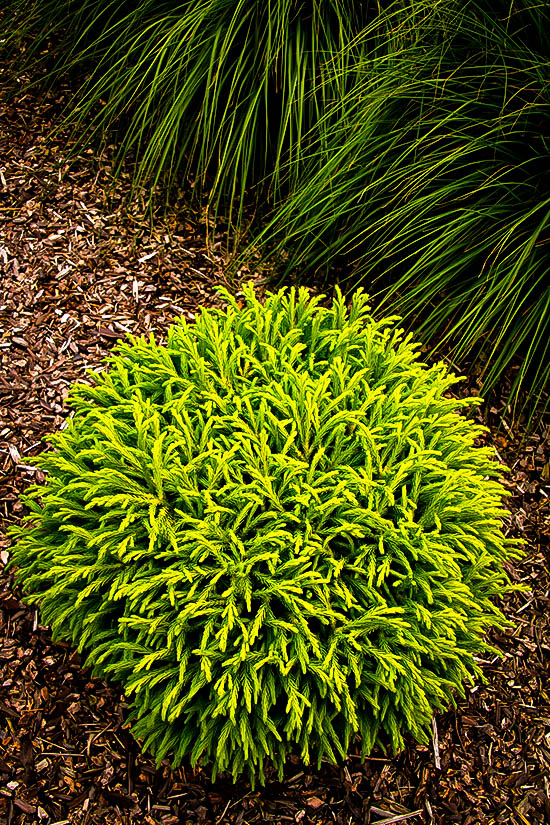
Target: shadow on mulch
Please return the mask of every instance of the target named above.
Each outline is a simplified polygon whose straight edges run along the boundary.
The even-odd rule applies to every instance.
[[[548,516],[548,432],[540,430],[523,443],[509,430],[492,439],[499,454],[512,469],[505,483],[509,489],[510,529],[528,542],[526,557],[510,571],[513,578],[529,586],[529,592],[507,596],[503,608],[514,627],[492,636],[505,655],[482,663],[487,683],[470,688],[456,710],[437,716],[431,748],[411,744],[394,759],[378,753],[364,763],[352,752],[343,766],[305,767],[298,759],[290,760],[283,783],[272,779],[252,793],[248,784],[221,777],[212,785],[208,769],[170,769],[166,762],[158,769],[143,755],[124,724],[126,704],[118,689],[92,677],[69,646],[53,643],[47,628],[40,627],[37,611],[25,607],[4,568],[10,554],[5,528],[21,516],[20,493],[39,476],[32,458],[43,449],[42,436],[62,426],[66,415],[62,402],[72,381],[85,378],[87,368],[98,367],[117,338],[126,333],[163,335],[174,315],[192,316],[199,306],[216,302],[213,286],[225,280],[219,244],[205,250],[201,226],[169,214],[152,229],[144,212],[123,213],[121,204],[130,182],[123,177],[107,212],[102,187],[110,172],[108,163],[85,154],[67,169],[61,147],[46,142],[46,125],[60,103],[57,95],[0,99],[0,417],[0,778],[0,822],[15,825],[124,824],[253,823],[437,823],[533,825],[550,821],[549,587],[547,560],[550,531]]]

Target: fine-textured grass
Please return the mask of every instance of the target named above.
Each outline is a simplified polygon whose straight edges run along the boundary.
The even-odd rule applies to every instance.
[[[163,2],[139,0],[130,4],[89,0],[79,3],[68,0],[37,0],[33,3],[10,0],[17,26],[11,31],[11,43],[32,33],[33,41],[24,54],[28,65],[39,59],[44,44],[53,37],[56,46],[50,73],[89,69],[66,112],[67,122],[75,124],[79,146],[95,134],[118,140],[118,159],[136,158],[136,183],[146,183],[151,192],[160,181],[167,188],[189,174],[200,194],[207,180],[209,204],[215,209],[222,199],[229,213],[236,204],[238,213],[245,191],[267,177],[274,192],[278,192],[278,172],[282,158],[299,166],[302,142],[326,106],[335,102],[353,82],[354,38],[362,31],[361,47],[374,51],[389,38],[394,43],[408,36],[402,25],[395,27],[390,19],[402,14],[400,2],[394,11],[384,12],[376,2],[357,3],[344,0],[315,0],[303,3],[287,0],[197,0]],[[409,33],[418,15],[405,18]],[[329,79],[327,65],[333,67]]]
[[[243,203],[255,214],[251,248],[268,259],[283,252],[289,272],[330,272],[337,262],[353,269],[348,285],[361,282],[385,309],[396,310],[429,341],[443,344],[454,360],[476,362],[482,373],[482,391],[488,394],[512,362],[517,366],[511,399],[526,398],[530,415],[539,400],[548,401],[550,318],[549,266],[550,92],[550,5],[537,0],[399,0],[356,2],[345,0],[210,0],[109,2],[98,0],[8,0],[9,25],[3,36],[5,50],[22,42],[27,67],[46,61],[49,79],[64,71],[84,73],[64,116],[75,128],[78,148],[91,139],[108,139],[117,145],[117,166],[131,156],[137,185],[145,183],[150,194],[167,192],[185,178],[215,217],[222,211],[237,242],[247,234]],[[55,45],[52,60],[45,45],[51,40]]]
[[[130,703],[134,734],[161,759],[211,762],[215,771],[246,772],[262,780],[269,761],[282,772],[288,754],[339,762],[356,739],[365,757],[376,744],[399,750],[408,735],[427,743],[434,711],[448,707],[481,672],[474,655],[489,648],[483,637],[489,626],[503,626],[503,616],[492,600],[509,586],[503,563],[518,553],[516,543],[503,535],[500,472],[492,449],[473,446],[483,429],[458,412],[477,401],[448,398],[447,390],[458,380],[441,364],[429,368],[418,360],[416,346],[389,319],[373,321],[364,296],[357,290],[349,311],[340,293],[330,308],[323,308],[303,290],[270,294],[262,305],[249,285],[239,303],[225,292],[228,310],[204,310],[192,325],[181,320],[170,329],[166,347],[142,338],[120,343],[107,371],[96,376],[95,386],[75,385],[70,399],[76,415],[39,460],[48,478],[24,499],[32,510],[11,554],[18,580],[56,637],[71,639],[97,673],[120,680]]]
[[[550,157],[550,63],[499,24],[488,25],[463,14],[455,17],[455,31],[446,48],[406,49],[389,57],[362,59],[356,83],[340,104],[340,119],[329,109],[317,127],[318,135],[303,158],[301,179],[275,210],[270,222],[254,243],[254,249],[283,255],[287,272],[329,271],[336,261],[352,262],[351,282],[364,285],[383,308],[395,311],[411,321],[429,343],[443,345],[454,360],[475,360],[480,367],[484,393],[489,393],[512,362],[522,366],[516,371],[512,399],[528,397],[530,415],[539,397],[547,404],[550,369]]]

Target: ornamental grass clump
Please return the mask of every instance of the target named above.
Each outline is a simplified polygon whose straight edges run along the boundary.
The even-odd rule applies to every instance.
[[[247,255],[281,263],[281,277],[332,277],[337,261],[346,286],[367,284],[379,311],[400,314],[405,325],[416,330],[433,350],[439,347],[456,363],[477,370],[485,397],[509,386],[507,417],[530,429],[550,403],[550,196],[544,181],[550,179],[550,56],[547,37],[538,37],[550,28],[550,5],[526,1],[488,10],[484,18],[476,4],[459,2],[455,17],[448,19],[449,37],[441,43],[404,48],[389,61],[387,55],[371,56],[363,49],[355,65],[355,83],[340,101],[327,103],[304,147],[299,174],[291,166],[286,176],[289,187],[252,243]]]
[[[28,73],[35,83],[54,82],[61,75],[70,76],[72,89],[62,119],[63,126],[73,126],[74,156],[88,145],[109,147],[115,177],[130,169],[136,189],[161,206],[169,189],[176,191],[189,177],[197,204],[206,198],[211,218],[221,209],[221,217],[241,227],[244,203],[252,213],[279,192],[280,166],[300,168],[306,137],[329,102],[334,104],[354,85],[358,35],[369,53],[393,53],[407,43],[421,40],[440,27],[439,13],[430,0],[397,0],[354,2],[347,0],[270,0],[136,0],[132,4],[98,0],[5,0],[9,20],[0,49],[10,57],[10,76]]]
[[[470,681],[482,676],[474,655],[486,648],[485,631],[505,621],[491,599],[509,586],[502,562],[518,553],[514,543],[503,536],[499,471],[490,449],[473,445],[482,429],[457,412],[477,402],[445,395],[457,379],[441,364],[429,367],[417,359],[417,347],[388,319],[374,322],[362,292],[355,293],[349,312],[340,292],[328,309],[304,289],[269,294],[262,305],[249,285],[241,302],[222,289],[227,310],[203,310],[192,324],[180,319],[170,328],[166,345],[136,337],[119,344],[107,371],[94,375],[94,385],[76,384],[69,399],[75,414],[66,429],[50,438],[55,448],[38,459],[47,481],[27,493],[28,526],[13,529],[18,539],[11,558],[28,602],[40,605],[42,621],[84,653],[95,674],[120,681],[130,704],[133,734],[161,760],[207,764],[263,780],[269,762],[282,772],[288,753],[336,762],[355,743],[366,757],[375,745],[399,749],[408,735],[424,743],[434,711],[445,709]]]

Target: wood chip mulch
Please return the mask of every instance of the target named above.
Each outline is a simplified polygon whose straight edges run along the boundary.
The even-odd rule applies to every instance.
[[[9,825],[173,824],[338,823],[436,823],[537,825],[550,822],[549,574],[548,433],[542,427],[520,446],[517,434],[503,430],[494,440],[495,448],[512,469],[506,483],[510,491],[510,529],[528,542],[526,556],[510,573],[530,590],[505,597],[504,609],[513,627],[492,637],[505,656],[482,662],[487,684],[471,687],[456,709],[436,717],[431,748],[411,744],[394,758],[377,751],[364,765],[354,753],[338,768],[324,763],[319,771],[292,759],[282,784],[271,777],[265,787],[252,791],[247,782],[221,777],[212,785],[207,768],[171,770],[167,762],[157,770],[148,755],[142,755],[125,724],[125,700],[116,686],[93,678],[67,644],[54,643],[35,610],[26,608],[4,567],[10,555],[5,529],[23,514],[18,495],[39,476],[32,459],[44,447],[40,438],[62,426],[66,416],[63,401],[71,383],[99,364],[117,339],[127,332],[163,334],[174,315],[190,314],[215,301],[214,285],[223,281],[223,257],[203,246],[204,229],[170,214],[151,229],[143,210],[124,214],[120,205],[129,180],[121,179],[117,196],[106,206],[102,188],[110,173],[108,160],[85,154],[68,169],[61,141],[54,147],[45,140],[49,119],[59,106],[59,90],[42,97],[5,92],[0,99],[0,821]]]

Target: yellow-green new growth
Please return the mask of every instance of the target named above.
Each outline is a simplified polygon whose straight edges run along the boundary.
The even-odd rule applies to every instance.
[[[430,368],[417,360],[415,345],[394,326],[394,319],[374,322],[363,294],[356,292],[349,311],[341,294],[326,309],[304,289],[269,294],[262,305],[248,286],[243,307],[223,289],[227,310],[204,310],[191,325],[180,319],[170,329],[166,345],[134,337],[119,345],[108,370],[95,376],[95,386],[75,385],[69,398],[75,414],[67,429],[51,438],[55,448],[39,459],[48,481],[28,493],[29,527],[15,529],[18,540],[11,557],[28,602],[40,603],[42,618],[56,637],[71,639],[97,673],[121,681],[130,704],[134,735],[161,760],[212,763],[213,773],[228,770],[263,780],[268,762],[282,771],[288,753],[338,761],[357,738],[364,756],[378,743],[399,749],[407,733],[424,742],[434,710],[446,708],[465,683],[481,675],[473,656],[485,647],[485,630],[504,621],[491,600],[508,584],[501,563],[517,551],[503,533],[499,470],[489,449],[473,446],[480,429],[456,411],[475,402],[444,395],[456,380],[441,364]]]

